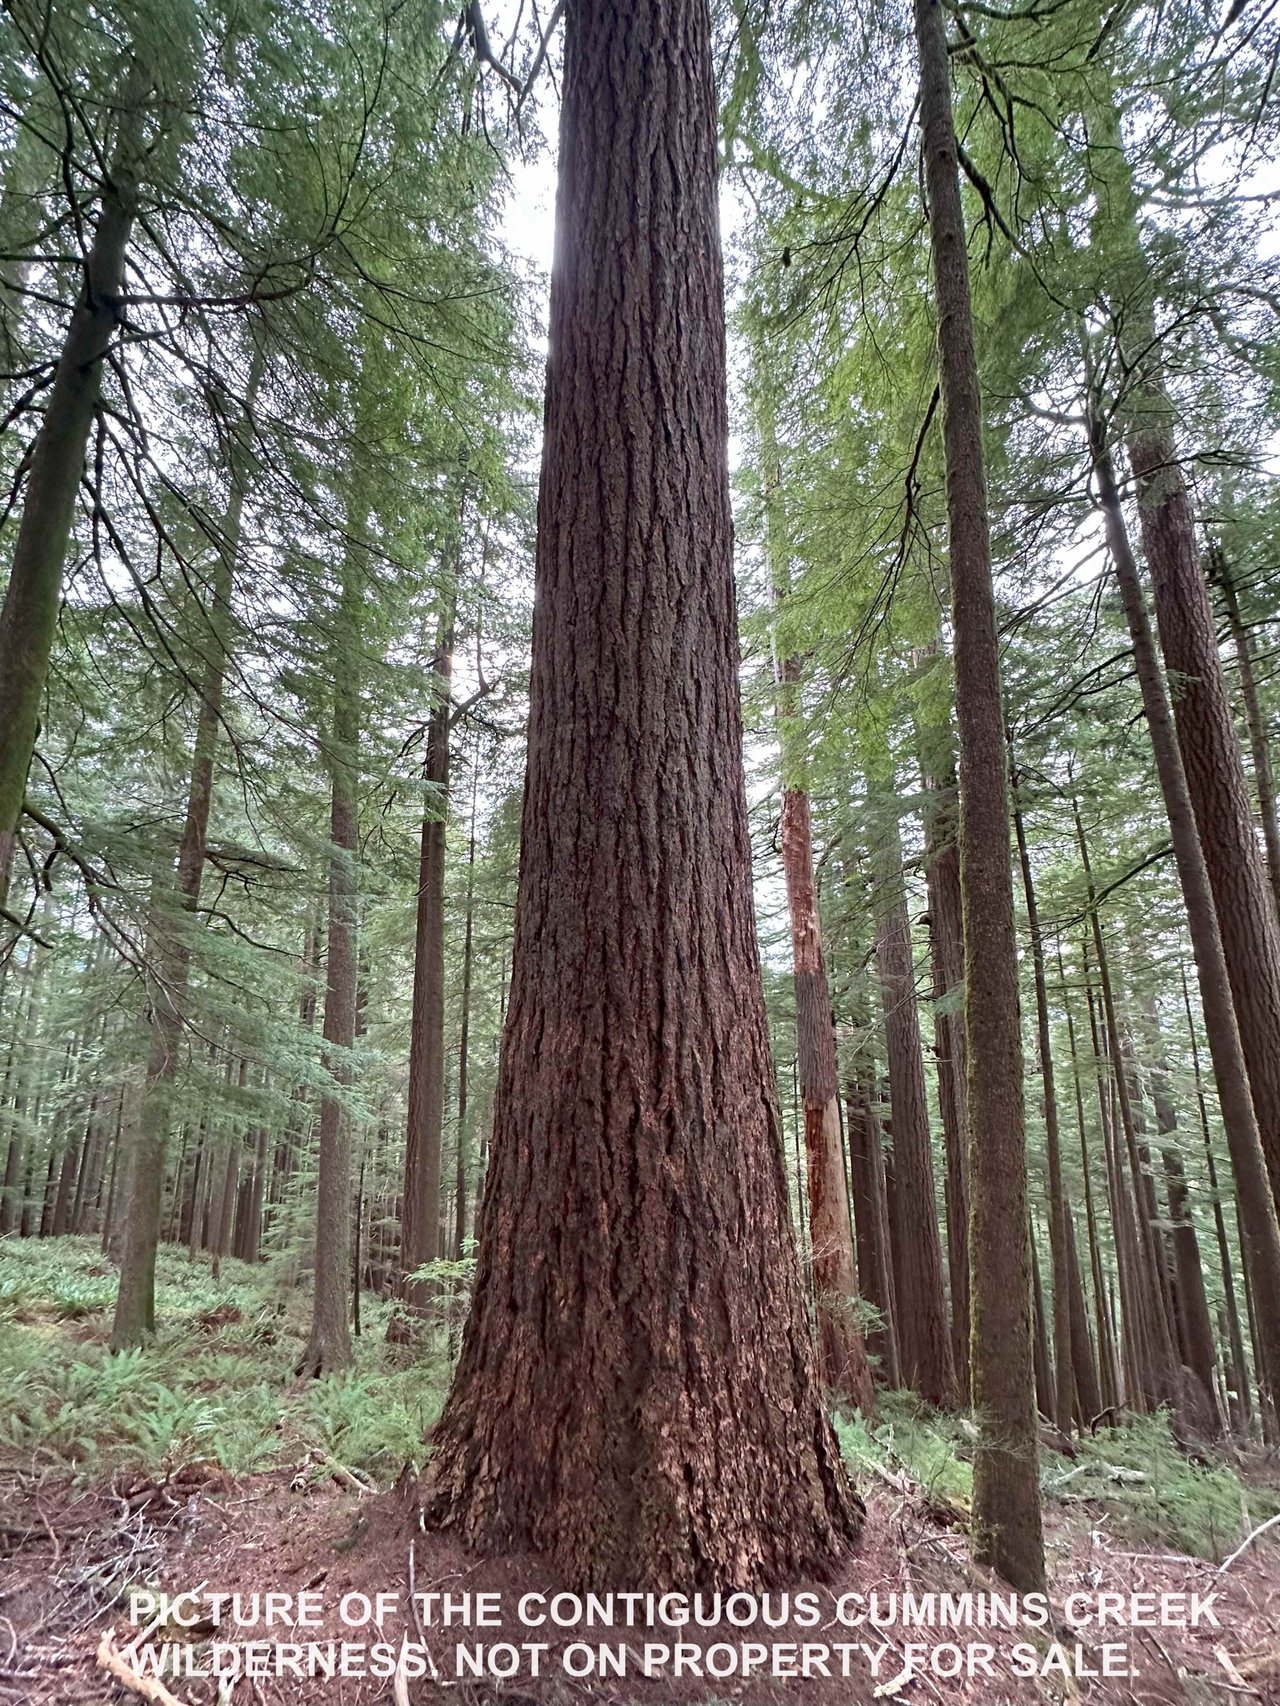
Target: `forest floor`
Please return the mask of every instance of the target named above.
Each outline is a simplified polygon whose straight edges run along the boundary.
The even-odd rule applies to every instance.
[[[838,1424],[852,1473],[868,1504],[863,1541],[837,1580],[820,1591],[821,1625],[663,1630],[521,1626],[513,1611],[522,1593],[557,1589],[530,1559],[476,1564],[447,1539],[422,1533],[403,1466],[419,1457],[448,1375],[444,1344],[428,1355],[386,1345],[383,1306],[370,1307],[354,1377],[303,1385],[290,1378],[303,1327],[298,1291],[278,1288],[269,1270],[227,1262],[216,1285],[206,1264],[163,1253],[159,1305],[165,1323],[153,1349],[116,1358],[105,1351],[113,1275],[89,1240],[0,1243],[0,1706],[110,1706],[138,1697],[185,1706],[294,1706],[505,1702],[505,1706],[735,1701],[842,1706],[884,1697],[939,1706],[1022,1706],[1077,1698],[1140,1705],[1280,1701],[1280,1526],[1254,1540],[1222,1571],[1221,1564],[1280,1507],[1280,1463],[1257,1452],[1214,1458],[1180,1448],[1159,1420],[1112,1430],[1082,1444],[1073,1460],[1047,1453],[1043,1473],[1054,1627],[1040,1628],[842,1627],[831,1618],[840,1595],[979,1594],[996,1588],[971,1567],[962,1530],[969,1485],[964,1424],[923,1415],[904,1395],[887,1395],[876,1424]],[[349,1643],[351,1668],[374,1670],[374,1642],[425,1647],[436,1676],[255,1677],[166,1676],[161,1691],[143,1663],[147,1645],[182,1641],[204,1663],[217,1641]],[[318,1622],[307,1629],[158,1626],[147,1631],[130,1620],[130,1595],[157,1587],[177,1591],[312,1594]],[[1106,1595],[1217,1595],[1196,1627],[1070,1625],[1069,1605],[1092,1609]],[[827,1644],[832,1677],[706,1676],[740,1642],[773,1646]],[[467,1630],[400,1613],[411,1593],[501,1593],[502,1626]],[[540,1676],[482,1680],[459,1674],[458,1646],[517,1647],[545,1640]],[[570,1643],[627,1644],[627,1675],[571,1679],[562,1665]],[[379,1626],[354,1627],[338,1613],[347,1595],[398,1594]],[[647,1679],[635,1662],[646,1642],[691,1644],[678,1677],[669,1662]],[[945,1674],[975,1642],[992,1648],[973,1676]],[[1125,1674],[1101,1678],[1105,1642]],[[836,1645],[855,1648],[845,1678]],[[1176,1619],[1191,1601],[1165,1601]],[[880,1655],[874,1672],[861,1644]]]

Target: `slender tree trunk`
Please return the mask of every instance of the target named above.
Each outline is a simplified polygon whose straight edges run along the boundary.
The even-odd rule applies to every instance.
[[[814,869],[805,728],[800,713],[801,664],[785,633],[791,621],[789,553],[773,420],[769,407],[762,408],[762,444],[771,465],[765,500],[774,608],[778,727],[782,775],[780,839],[792,944],[799,1090],[802,1104],[813,1287],[819,1374],[830,1392],[870,1415],[874,1405],[873,1388],[858,1314],[859,1298],[849,1198],[843,1154],[834,1027]]]
[[[445,1063],[444,1040],[445,976],[444,908],[452,704],[451,688],[457,591],[455,570],[450,570],[431,675],[431,698],[423,775],[426,792],[421,838],[415,951],[401,1259],[402,1273],[407,1276],[440,1256],[441,1180]],[[424,1310],[431,1290],[426,1284],[404,1280],[403,1301],[416,1312]],[[404,1337],[409,1329],[406,1318],[398,1312],[391,1317],[391,1337]]]
[[[1119,1024],[1108,958],[1102,932],[1089,851],[1078,803],[1073,800],[1072,806],[1084,874],[1113,1083],[1118,1100],[1123,1149],[1116,1142],[1117,1191],[1124,1205],[1126,1237],[1131,1237],[1132,1258],[1130,1280],[1134,1314],[1141,1317],[1145,1345],[1143,1386],[1148,1403],[1167,1403],[1177,1411],[1181,1402],[1180,1367],[1170,1321],[1160,1290],[1157,1253],[1150,1205],[1144,1202],[1137,1121]],[[1130,1195],[1123,1179],[1124,1157],[1128,1160],[1135,1191],[1130,1214]]]
[[[1274,1390],[1280,1390],[1280,1236],[1261,1125],[1266,1098],[1259,1100],[1252,1059],[1244,1044],[1239,1001],[1233,999],[1235,980],[1227,955],[1217,888],[1208,861],[1208,847],[1216,832],[1194,811],[1184,747],[1177,735],[1156,650],[1101,417],[1095,409],[1090,418],[1091,448],[1108,544],[1127,619],[1156,767],[1166,808],[1196,966],[1208,1040],[1232,1167],[1245,1214],[1245,1232],[1262,1291],[1269,1300],[1263,1361]],[[1273,1038],[1271,1053],[1280,1062]],[[1273,919],[1268,901],[1263,911]]]
[[[1191,1212],[1187,1180],[1179,1147],[1177,1113],[1155,1005],[1148,997],[1143,1010],[1149,1051],[1150,1081],[1166,1189],[1174,1270],[1176,1305],[1184,1364],[1191,1370],[1204,1396],[1203,1432],[1220,1433],[1223,1420],[1219,1410],[1215,1382],[1216,1348],[1205,1288],[1199,1244]]]
[[[136,1131],[128,1160],[129,1199],[120,1280],[111,1339],[112,1349],[133,1348],[155,1329],[155,1269],[174,1082],[183,1053],[183,1016],[191,952],[191,931],[199,903],[214,788],[215,763],[230,642],[231,604],[240,541],[247,474],[243,454],[233,451],[229,498],[214,570],[205,656],[184,823],[177,861],[177,905],[172,907],[167,881],[157,883],[150,930],[154,958],[161,970],[151,990],[149,1051]],[[246,407],[251,414],[262,374],[262,357],[255,349],[249,371]]]
[[[966,1011],[969,1076],[971,1227],[972,1397],[980,1425],[974,1460],[973,1555],[1023,1591],[1044,1588],[1044,1562],[1038,1476],[1038,1427],[1035,1406],[1017,949],[1013,907],[1003,709],[983,459],[981,406],[974,342],[944,8],[940,0],[915,0],[915,25],[921,72],[920,108],[938,325],[947,488],[959,747],[961,884],[964,900]]]
[[[1036,1245],[1033,1237],[1031,1241],[1032,1265],[1032,1286],[1034,1310],[1034,1357],[1035,1379],[1038,1411],[1048,1420],[1052,1420],[1057,1410],[1054,1362],[1050,1350],[1047,1313]]]
[[[1276,792],[1268,738],[1258,692],[1252,642],[1249,630],[1242,617],[1233,575],[1223,550],[1217,545],[1209,553],[1209,574],[1220,592],[1236,657],[1266,856],[1266,867],[1273,898],[1280,917],[1280,819],[1277,814]]]
[[[151,77],[136,59],[124,80],[119,106],[120,130],[107,172],[80,296],[70,322],[27,469],[25,498],[0,624],[0,909],[7,905],[16,832],[20,820],[58,614],[67,549],[90,431],[98,408],[103,363],[122,313],[125,256],[137,208],[137,173],[142,151],[142,117]]]
[[[1102,1410],[1117,1410],[1120,1399],[1114,1341],[1107,1312],[1100,1237],[1094,1200],[1092,1168],[1085,1118],[1083,1091],[1074,1019],[1068,998],[1060,941],[1057,956],[1061,1000],[1066,1016],[1082,1174],[1096,1331],[1100,1404],[1082,1420],[1091,1423]]]
[[[1155,1183],[1155,1173],[1147,1138],[1146,1117],[1140,1072],[1131,1032],[1126,1022],[1121,1040],[1122,1062],[1131,1113],[1131,1127],[1127,1147],[1135,1200],[1140,1218],[1145,1263],[1150,1276],[1152,1307],[1160,1312],[1160,1340],[1169,1346],[1172,1377],[1181,1389],[1183,1360],[1170,1267]]]
[[[885,1383],[895,1389],[902,1383],[896,1339],[889,1238],[881,1133],[870,1089],[854,1075],[847,1085],[846,1106],[860,1295],[878,1310],[884,1325],[869,1336],[868,1348],[880,1361]]]
[[[1042,934],[1023,816],[1017,801],[1018,778],[1015,770],[1011,777],[1014,805],[1013,812],[1031,944],[1037,1020],[1037,1033],[1046,1139],[1046,1158],[1049,1192],[1049,1229],[1052,1265],[1053,1301],[1054,1418],[1059,1431],[1069,1438],[1076,1405],[1073,1368],[1069,1236],[1069,1213],[1064,1184]]]
[[[311,1328],[298,1373],[313,1376],[346,1370],[352,1361],[349,1309],[351,1258],[351,1117],[344,1098],[352,1081],[358,1005],[357,932],[359,859],[358,797],[360,718],[360,632],[363,586],[354,544],[348,550],[334,641],[334,708],[328,756],[331,790],[327,972],[323,1028],[326,1067],[331,1083],[321,1101],[315,1237],[315,1273]]]
[[[72,1132],[65,1143],[49,1229],[50,1234],[55,1237],[60,1236],[68,1230],[71,1203],[79,1167],[81,1149],[77,1137]]]
[[[716,109],[707,0],[603,0],[568,7],[522,847],[512,974],[472,1310],[430,1465],[426,1514],[481,1551],[547,1553],[566,1584],[726,1588],[828,1573],[857,1533],[858,1517],[821,1399],[792,1238],[751,900],[751,860],[742,765],[729,504],[723,299],[716,198]]]
[[[1108,1402],[1103,1398],[1094,1344],[1090,1334],[1087,1303],[1079,1261],[1074,1220],[1068,1214],[1067,1238],[1070,1302],[1073,1377],[1076,1401],[1076,1416],[1081,1428],[1089,1427],[1104,1411]]]
[[[455,1225],[453,1258],[456,1263],[463,1258],[467,1227],[467,1194],[466,1149],[470,1063],[470,1036],[474,943],[475,866],[478,784],[479,764],[473,760],[464,923],[457,1106],[457,1135],[455,1189]]]
[[[254,1164],[247,1210],[243,1255],[244,1260],[251,1263],[258,1262],[260,1255],[268,1157],[268,1128],[264,1125],[258,1128]]]
[[[858,1313],[859,1298],[841,1132],[835,1039],[813,867],[809,801],[804,788],[784,785],[781,830],[782,857],[788,897],[793,953],[799,1083],[803,1113],[819,1373],[829,1390],[869,1415],[874,1408],[872,1384]]]
[[[1250,1384],[1245,1357],[1234,1275],[1212,1138],[1196,1033],[1185,966],[1180,966],[1181,984],[1188,1031],[1199,1120],[1203,1142],[1223,1290],[1228,1342],[1239,1424],[1246,1427],[1252,1412]]]
[[[941,1246],[938,1234],[929,1118],[915,982],[915,971],[895,798],[886,793],[877,906],[876,957],[884,1008],[889,1075],[894,1188],[889,1200],[897,1340],[903,1381],[933,1404],[952,1409],[957,1401],[944,1290]]]
[[[924,787],[924,823],[938,1095],[945,1147],[945,1203],[952,1332],[952,1354],[960,1403],[969,1403],[970,1296],[968,1237],[969,1218],[967,1084],[967,1054],[962,1003],[964,975],[963,909],[958,838],[958,798],[950,726],[945,727],[941,736],[916,725]]]

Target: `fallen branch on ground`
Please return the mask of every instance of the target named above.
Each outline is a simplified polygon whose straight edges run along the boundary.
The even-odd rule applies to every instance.
[[[96,1663],[129,1691],[152,1703],[152,1706],[184,1706],[183,1702],[170,1693],[159,1678],[139,1675],[116,1648],[112,1630],[108,1629],[103,1635],[96,1652]]]

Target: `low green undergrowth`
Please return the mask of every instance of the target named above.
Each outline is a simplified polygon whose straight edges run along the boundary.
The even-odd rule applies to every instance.
[[[1165,1413],[1141,1418],[1080,1440],[1076,1462],[1053,1457],[1043,1468],[1042,1479],[1047,1495],[1066,1503],[1082,1499],[1103,1507],[1113,1530],[1133,1544],[1221,1561],[1258,1523],[1280,1511],[1280,1486],[1243,1479],[1233,1462],[1203,1450],[1200,1462],[1175,1440]]]
[[[1166,1414],[1135,1419],[1079,1441],[1075,1459],[1046,1450],[1041,1456],[1041,1484],[1046,1506],[1082,1510],[1091,1522],[1104,1521],[1110,1533],[1129,1544],[1221,1561],[1257,1524],[1280,1511],[1280,1470],[1273,1464],[1269,1476],[1244,1478],[1234,1460],[1204,1451],[1193,1456],[1174,1437]],[[849,1467],[863,1482],[905,1478],[919,1488],[927,1499],[962,1512],[970,1508],[974,1428],[968,1420],[930,1412],[909,1392],[882,1394],[876,1419],[870,1425],[861,1418],[837,1418],[837,1429]]]
[[[301,1382],[293,1377],[306,1332],[305,1294],[270,1269],[224,1259],[220,1281],[214,1282],[207,1259],[191,1264],[183,1251],[161,1250],[157,1273],[157,1337],[143,1349],[112,1354],[107,1347],[116,1277],[91,1239],[0,1242],[0,1453],[12,1460],[69,1469],[85,1479],[125,1466],[164,1476],[197,1459],[214,1462],[236,1475],[324,1457],[383,1481],[393,1479],[406,1462],[422,1461],[424,1436],[440,1410],[445,1370],[441,1345],[415,1355],[386,1344],[387,1305],[365,1298],[362,1335],[355,1341],[356,1366],[349,1376]]]
[[[225,1260],[215,1283],[207,1258],[191,1264],[183,1250],[162,1249],[157,1269],[158,1336],[143,1350],[112,1354],[107,1347],[116,1276],[92,1239],[0,1240],[0,1458],[72,1471],[85,1480],[124,1467],[163,1477],[195,1461],[210,1461],[236,1475],[287,1465],[320,1475],[332,1461],[386,1483],[424,1455],[424,1437],[438,1415],[448,1376],[448,1349],[442,1327],[419,1350],[387,1345],[388,1303],[365,1297],[353,1371],[344,1378],[298,1381],[293,1374],[306,1338],[308,1295],[289,1271]],[[1165,1416],[1140,1419],[1080,1441],[1076,1457],[1042,1454],[1042,1486],[1047,1505],[1101,1524],[1127,1544],[1221,1559],[1258,1523],[1280,1510],[1280,1475],[1243,1475],[1226,1455],[1197,1462],[1174,1438]],[[835,1426],[852,1473],[861,1486],[893,1485],[962,1520],[971,1502],[974,1429],[968,1418],[939,1415],[906,1392],[882,1393],[874,1421],[839,1415]]]

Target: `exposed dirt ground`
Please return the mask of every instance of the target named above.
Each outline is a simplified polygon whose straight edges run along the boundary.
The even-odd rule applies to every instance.
[[[211,1465],[191,1465],[164,1483],[124,1476],[87,1491],[17,1468],[0,1469],[0,1706],[113,1706],[138,1696],[100,1667],[97,1654],[111,1632],[116,1665],[135,1670],[138,1629],[128,1621],[128,1591],[158,1582],[172,1591],[317,1593],[323,1604],[323,1624],[303,1631],[221,1628],[220,1640],[416,1642],[424,1638],[439,1677],[242,1677],[229,1689],[209,1677],[165,1677],[171,1696],[184,1706],[211,1706],[220,1699],[251,1706],[374,1706],[374,1702],[566,1706],[572,1702],[791,1702],[798,1706],[850,1706],[879,1697],[939,1706],[1030,1706],[1073,1698],[1141,1705],[1280,1702],[1280,1530],[1258,1539],[1223,1575],[1203,1560],[1130,1550],[1109,1532],[1106,1518],[1084,1506],[1049,1517],[1053,1602],[1060,1611],[1070,1594],[1217,1592],[1218,1627],[1130,1629],[847,1629],[828,1621],[839,1594],[984,1592],[996,1586],[972,1571],[963,1539],[914,1493],[871,1488],[864,1541],[839,1581],[822,1590],[823,1627],[697,1630],[580,1628],[530,1630],[509,1614],[502,1629],[444,1629],[392,1614],[381,1630],[344,1628],[336,1611],[343,1594],[389,1591],[501,1592],[510,1609],[525,1591],[556,1590],[535,1561],[515,1558],[479,1565],[441,1537],[422,1534],[411,1495],[364,1492],[350,1475],[315,1464],[234,1481]],[[712,1643],[751,1641],[890,1644],[877,1673],[857,1653],[849,1676],[824,1679],[642,1677],[572,1680],[561,1671],[560,1654],[571,1641],[623,1642],[637,1654],[645,1641]],[[1079,1637],[1085,1664],[1098,1669],[1099,1641],[1124,1642],[1134,1675],[1106,1680],[1011,1677],[1008,1664],[1014,1643],[1031,1641],[1044,1656],[1056,1634],[1072,1657]],[[456,1642],[551,1641],[540,1680],[481,1681],[455,1675]],[[996,1677],[950,1678],[921,1669],[905,1680],[902,1649],[911,1640],[931,1648],[990,1640]],[[207,1657],[210,1631],[185,1636]]]

